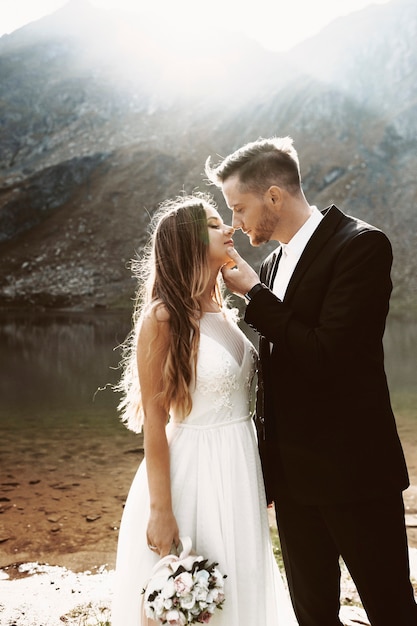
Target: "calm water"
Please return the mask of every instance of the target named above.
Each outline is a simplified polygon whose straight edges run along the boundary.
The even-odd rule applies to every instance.
[[[40,445],[46,453],[49,445],[64,443],[76,447],[76,441],[81,447],[87,438],[91,446],[128,438],[132,435],[119,423],[116,410],[117,395],[109,389],[96,393],[97,389],[117,381],[116,367],[121,355],[116,348],[125,337],[130,327],[130,314],[95,313],[74,315],[9,316],[0,318],[0,464],[3,452],[18,454],[24,447]],[[385,344],[387,371],[395,408],[406,414],[407,426],[404,430],[405,436],[412,437],[417,444],[417,321],[404,321],[390,319],[386,333]]]
[[[94,423],[96,416],[100,416],[100,428],[109,423],[103,416],[113,417],[117,398],[109,389],[96,393],[97,389],[117,380],[116,368],[121,355],[117,347],[124,339],[129,329],[129,316],[102,314],[61,316],[46,314],[40,316],[0,317],[0,388],[2,425],[30,416],[34,419],[47,422],[50,417],[58,420],[61,427],[66,428],[75,410],[82,419]]]

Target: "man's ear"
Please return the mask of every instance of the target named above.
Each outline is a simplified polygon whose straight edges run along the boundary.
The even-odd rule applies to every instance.
[[[270,186],[266,193],[266,198],[276,207],[282,205],[283,195],[282,189],[279,186],[273,185],[271,186]]]

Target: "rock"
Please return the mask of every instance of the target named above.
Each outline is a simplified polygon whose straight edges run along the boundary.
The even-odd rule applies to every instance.
[[[8,528],[4,526],[0,526],[0,544],[4,543],[9,540],[14,538]]]
[[[0,39],[2,74],[0,169],[0,237],[2,252],[0,271],[0,307],[82,308],[130,307],[134,287],[123,258],[132,258],[147,238],[149,219],[157,205],[167,197],[175,197],[180,190],[206,189],[200,174],[208,154],[228,153],[232,147],[275,129],[292,127],[303,167],[304,191],[322,208],[331,202],[388,232],[393,242],[395,298],[404,304],[416,302],[417,258],[414,254],[417,218],[415,210],[417,154],[415,148],[416,124],[416,2],[399,0],[374,9],[370,20],[363,12],[341,19],[337,28],[333,24],[326,36],[317,36],[283,56],[269,54],[260,47],[248,62],[246,41],[233,44],[233,72],[227,62],[210,77],[204,71],[192,78],[211,93],[208,99],[198,89],[184,90],[181,80],[172,81],[162,47],[152,62],[151,81],[148,76],[149,49],[139,46],[135,62],[130,55],[122,76],[114,75],[114,58],[123,58],[126,49],[115,36],[109,39],[102,16],[87,27],[84,13],[73,39],[64,23],[51,39],[42,36],[47,17]],[[239,242],[241,253],[255,267],[265,251],[256,251],[247,241]],[[91,53],[91,41],[95,32],[107,40],[105,55]],[[88,33],[88,39],[80,46],[79,33]],[[350,33],[355,31],[355,47],[351,48]],[[144,41],[140,30],[135,35],[137,42]],[[86,271],[78,272],[80,261]],[[326,135],[325,143],[316,140]],[[241,88],[251,83],[251,90]]]

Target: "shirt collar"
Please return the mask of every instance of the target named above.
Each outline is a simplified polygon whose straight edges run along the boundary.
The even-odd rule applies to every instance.
[[[323,218],[323,216],[316,206],[311,206],[312,213],[303,225],[295,234],[287,244],[281,244],[282,250],[285,250],[288,255],[295,258],[299,258],[312,235]]]

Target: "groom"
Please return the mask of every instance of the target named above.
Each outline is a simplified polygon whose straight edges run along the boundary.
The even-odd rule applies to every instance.
[[[260,369],[257,412],[258,436],[268,501],[274,501],[290,593],[300,626],[339,626],[340,555],[351,573],[372,626],[417,626],[417,609],[410,580],[402,491],[409,485],[406,466],[393,415],[384,370],[382,341],[392,286],[390,276],[392,253],[388,238],[377,228],[348,216],[333,205],[321,212],[309,204],[302,192],[298,158],[291,137],[263,139],[245,145],[213,168],[208,158],[205,171],[210,181],[220,187],[233,216],[233,226],[247,234],[253,247],[274,239],[280,245],[264,262],[259,276],[231,247],[231,264],[222,271],[228,288],[248,300],[245,321],[260,333]]]

